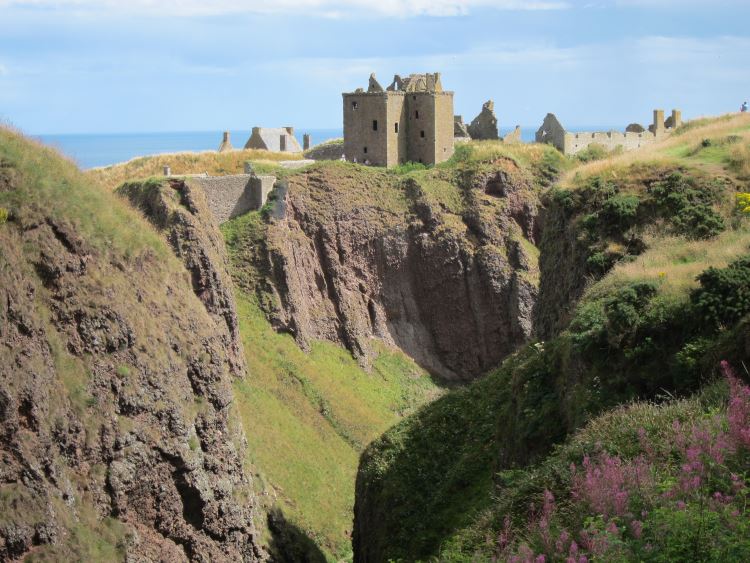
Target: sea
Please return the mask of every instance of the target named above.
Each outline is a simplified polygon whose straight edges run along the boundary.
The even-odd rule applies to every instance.
[[[140,156],[179,152],[216,150],[220,146],[223,131],[194,131],[188,132],[86,134],[44,134],[34,136],[44,143],[54,147],[77,163],[83,169],[107,166],[127,161]],[[308,132],[311,136],[313,145],[344,136],[341,128],[319,129],[306,129],[298,128],[294,133],[302,145],[301,135]],[[251,130],[231,130],[231,140],[234,148],[241,148],[250,136]],[[522,138],[524,142],[533,142],[537,127],[522,127]],[[580,130],[599,131],[610,128],[574,128],[570,131]],[[514,128],[500,128],[500,134],[505,135]]]

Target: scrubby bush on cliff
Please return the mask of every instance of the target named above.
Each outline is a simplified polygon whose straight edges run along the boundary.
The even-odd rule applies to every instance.
[[[694,305],[701,318],[711,327],[719,327],[733,324],[750,311],[750,257],[745,257],[734,262],[725,268],[709,268],[698,276],[701,287],[692,292],[691,298]]]
[[[704,239],[712,237],[723,231],[725,227],[723,219],[711,206],[716,203],[716,195],[719,186],[712,182],[705,184],[700,184],[692,177],[675,172],[662,181],[656,182],[650,186],[649,191],[654,200],[658,213],[668,218],[676,234],[692,238]]]
[[[750,388],[740,382],[725,362],[723,367],[730,391],[728,405],[698,411],[696,401],[686,401],[665,407],[645,406],[627,407],[596,422],[551,458],[535,473],[522,475],[520,481],[512,475],[506,476],[509,496],[520,495],[512,500],[536,499],[527,513],[521,505],[509,505],[496,540],[498,560],[531,563],[561,561],[580,563],[591,560],[624,561],[743,561],[750,559],[750,515],[748,504],[750,497]]]

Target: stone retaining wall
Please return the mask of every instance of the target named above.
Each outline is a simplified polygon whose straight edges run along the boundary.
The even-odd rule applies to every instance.
[[[243,174],[236,175],[213,177],[196,177],[188,179],[189,183],[203,189],[210,209],[218,224],[220,224],[249,211],[260,209],[265,203],[270,192],[273,188],[276,180],[274,176]]]

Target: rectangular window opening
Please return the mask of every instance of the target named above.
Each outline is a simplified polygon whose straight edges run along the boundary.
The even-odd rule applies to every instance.
[[[417,109],[415,112],[415,118],[418,119],[419,117],[419,112]]]
[[[394,125],[395,134],[396,133],[400,132],[399,131],[399,125],[397,121]]]
[[[420,132],[420,137],[423,138],[425,137],[425,131],[423,130],[421,131]]]
[[[368,151],[367,147],[364,147],[363,151],[366,155]]]
[[[378,122],[377,120],[373,120],[372,125],[373,131],[377,131],[378,129]]]
[[[354,110],[358,109],[358,102],[356,101],[352,101],[352,109]]]

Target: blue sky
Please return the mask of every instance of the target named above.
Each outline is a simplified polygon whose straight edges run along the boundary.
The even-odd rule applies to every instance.
[[[382,82],[389,82],[394,73],[442,71],[444,87],[455,91],[455,110],[469,120],[492,97],[501,125],[538,126],[547,112],[554,111],[565,125],[624,125],[632,121],[649,122],[651,109],[681,107],[686,117],[735,111],[743,100],[750,99],[750,0],[348,0],[0,0],[0,118],[30,133],[131,132],[248,129],[254,125],[323,128],[341,127],[341,93],[366,85],[369,73],[375,71]]]

